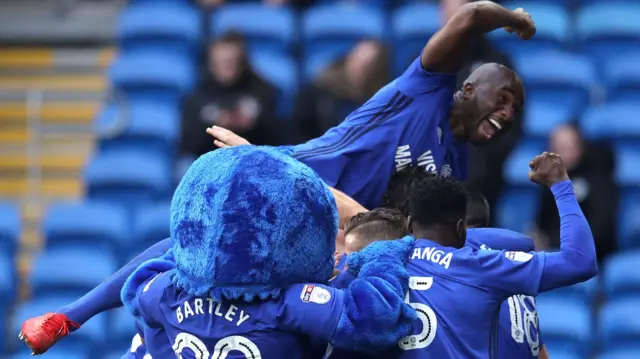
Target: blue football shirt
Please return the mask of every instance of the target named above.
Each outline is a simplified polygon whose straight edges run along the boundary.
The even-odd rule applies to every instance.
[[[498,337],[498,358],[502,359],[517,358],[538,358],[543,342],[539,327],[538,314],[536,308],[535,297],[518,294],[510,297],[501,304],[500,311]],[[493,228],[468,229],[466,245],[475,249],[491,249],[530,252],[534,250],[534,244],[532,239],[522,234],[505,229]]]
[[[323,136],[293,147],[293,156],[311,167],[331,186],[343,191],[367,208],[378,208],[383,194],[387,188],[389,179],[394,172],[408,166],[420,166],[431,172],[438,172],[460,179],[466,179],[468,160],[468,145],[455,140],[450,128],[449,119],[456,83],[456,75],[431,73],[423,69],[418,57],[403,74],[378,91],[372,98],[352,113],[339,125],[327,131]]]
[[[305,358],[309,349],[309,336],[321,339],[328,342],[333,334],[343,307],[344,293],[338,290],[318,284],[297,284],[290,287],[280,300],[247,303],[240,301],[228,301],[216,303],[210,298],[193,296],[176,288],[170,281],[174,270],[158,275],[147,281],[136,298],[135,306],[147,323],[144,334],[146,340],[148,330],[164,329],[165,337],[173,351],[172,356],[180,355],[185,359],[198,359],[221,358],[231,359],[260,358]],[[154,358],[163,358],[165,344],[157,344],[146,342],[148,353]]]

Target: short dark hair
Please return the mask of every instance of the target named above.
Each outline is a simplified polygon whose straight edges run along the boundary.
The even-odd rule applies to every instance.
[[[410,234],[407,225],[406,217],[399,210],[390,208],[377,208],[367,212],[362,212],[349,219],[346,223],[344,229],[344,235],[355,234],[358,239],[360,249],[373,242],[381,240],[389,240],[398,239]]]
[[[422,167],[405,167],[394,174],[390,179],[388,184],[387,191],[383,194],[382,205],[384,207],[392,208],[400,210],[405,216],[408,216],[408,202],[411,185],[415,179],[432,175],[434,174],[429,173]]]
[[[433,174],[434,175],[425,176],[414,179],[409,196],[409,214],[413,222],[422,226],[443,225],[453,225],[457,221],[466,217],[467,205],[467,193],[463,184],[454,179]]]
[[[481,228],[489,226],[490,220],[490,207],[486,198],[478,187],[469,183],[465,183],[464,185],[467,192],[467,210],[466,221],[467,227]]]

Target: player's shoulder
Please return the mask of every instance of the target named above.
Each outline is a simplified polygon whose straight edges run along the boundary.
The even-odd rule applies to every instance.
[[[467,230],[467,244],[476,247],[480,247],[483,245],[491,249],[529,252],[535,250],[535,246],[533,240],[529,237],[521,233],[506,229],[498,228],[477,228]]]
[[[435,73],[427,71],[422,67],[421,60],[421,56],[418,56],[396,80],[398,88],[404,92],[414,94],[423,94],[432,93],[441,89],[447,92],[453,92],[455,88],[457,80],[457,75],[454,73]]]

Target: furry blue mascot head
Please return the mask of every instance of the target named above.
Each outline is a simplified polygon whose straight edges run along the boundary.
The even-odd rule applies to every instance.
[[[333,255],[338,227],[338,214],[333,195],[323,181],[312,169],[277,149],[252,146],[238,146],[214,151],[201,156],[188,170],[175,192],[171,207],[171,234],[174,256],[177,270],[173,280],[176,285],[194,295],[209,294],[214,300],[231,299],[242,299],[246,300],[276,298],[290,285],[302,282],[327,282],[333,271]]]

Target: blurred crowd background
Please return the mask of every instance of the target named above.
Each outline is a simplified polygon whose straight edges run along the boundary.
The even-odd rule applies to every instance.
[[[276,0],[254,1],[208,0],[3,0],[0,4],[0,269],[0,324],[0,357],[16,359],[30,355],[16,338],[23,319],[52,311],[85,293],[150,244],[168,236],[169,201],[178,179],[192,160],[215,147],[204,129],[214,124],[228,128],[256,144],[294,144],[319,136],[342,120],[386,83],[399,75],[418,54],[428,39],[465,0],[420,1],[398,0]],[[560,153],[569,169],[578,198],[594,232],[601,267],[598,279],[539,297],[540,326],[552,358],[640,359],[640,353],[640,179],[640,0],[534,0],[504,4],[510,8],[524,7],[534,18],[539,31],[532,41],[523,42],[501,30],[474,38],[470,58],[459,75],[461,79],[483,62],[500,62],[520,72],[527,90],[526,109],[516,127],[497,143],[471,150],[471,180],[483,189],[492,204],[492,224],[532,235],[539,249],[552,250],[559,247],[559,221],[552,196],[527,181],[528,160],[546,148]],[[122,309],[98,316],[62,342],[44,357],[69,359],[118,358],[129,347],[133,329],[131,319]]]

